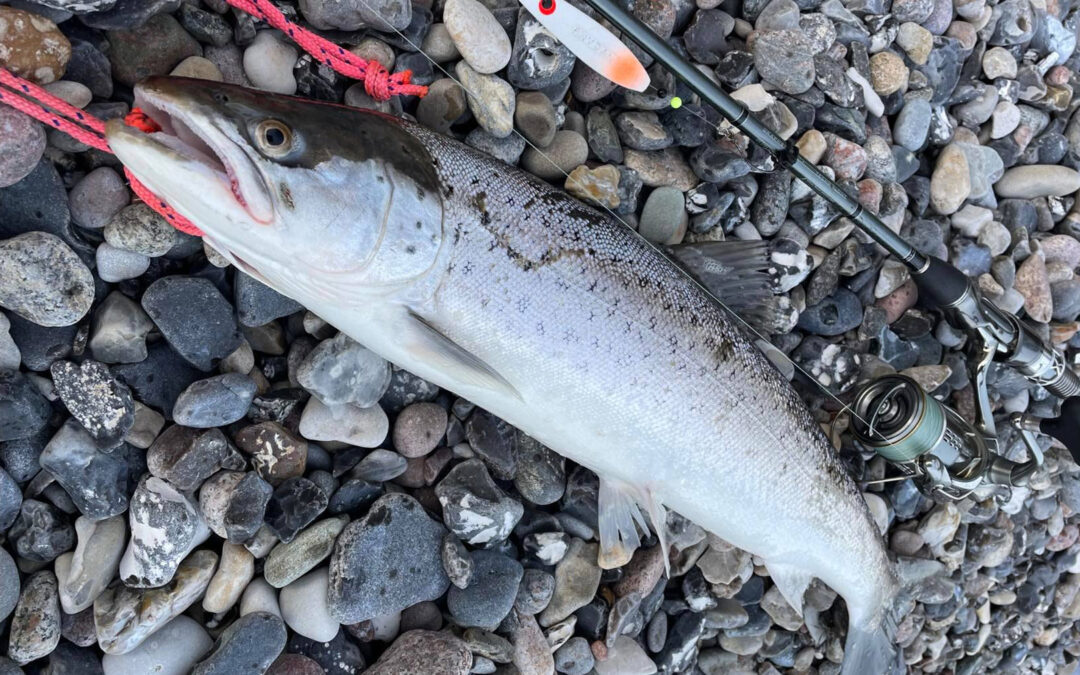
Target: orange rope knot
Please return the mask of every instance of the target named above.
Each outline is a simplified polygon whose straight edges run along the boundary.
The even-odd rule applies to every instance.
[[[152,118],[139,108],[135,107],[123,118],[126,124],[146,133],[153,133],[161,130],[161,127]]]

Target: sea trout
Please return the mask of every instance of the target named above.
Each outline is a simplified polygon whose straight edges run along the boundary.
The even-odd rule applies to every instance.
[[[163,129],[149,135],[114,120],[106,131],[113,150],[134,175],[205,232],[206,241],[239,268],[304,306],[385,359],[478,404],[601,477],[599,526],[604,551],[617,557],[621,543],[636,541],[634,518],[644,513],[661,526],[663,507],[671,508],[729,542],[762,557],[785,598],[801,612],[803,590],[817,576],[845,598],[850,619],[843,673],[886,673],[895,653],[884,626],[901,585],[865,501],[802,400],[722,306],[671,261],[621,223],[532,176],[415,123],[373,112],[293,99],[205,81],[155,77],[136,87],[136,101]]]

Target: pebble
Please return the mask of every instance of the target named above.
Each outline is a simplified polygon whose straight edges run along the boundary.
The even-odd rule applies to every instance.
[[[193,667],[213,646],[213,641],[202,626],[192,618],[182,615],[175,618],[134,649],[124,654],[105,654],[101,663],[104,675],[127,675],[131,673],[153,673],[157,675],[187,675]]]
[[[261,577],[255,577],[245,589],[241,597],[239,611],[241,616],[255,612],[268,612],[280,617],[280,610],[278,602],[276,589],[271,586]]]
[[[463,589],[456,586],[451,587],[447,596],[447,605],[456,622],[463,626],[474,626],[494,631],[513,608],[523,572],[522,564],[495,551],[478,550],[472,553],[473,570],[468,587]]]
[[[0,110],[0,187],[6,187],[18,183],[36,168],[45,150],[46,144],[46,135],[42,126],[30,117],[4,105]]]
[[[550,144],[541,150],[531,146],[525,149],[521,161],[522,168],[545,180],[563,180],[569,172],[586,161],[588,154],[588,143],[582,135],[576,132],[564,129],[556,132]]]
[[[571,542],[567,553],[555,567],[555,588],[550,603],[540,615],[539,620],[541,626],[548,627],[564,619],[578,609],[588,604],[595,594],[600,582],[601,570],[597,564],[599,549],[596,543],[587,543],[575,537]]]
[[[272,614],[263,612],[254,612],[243,616],[232,623],[221,633],[210,654],[192,668],[191,675],[230,675],[243,672],[265,672],[286,646],[287,632],[282,619]]]
[[[506,539],[522,516],[523,510],[521,503],[507,496],[492,479],[484,463],[478,459],[471,459],[456,465],[434,489],[443,508],[444,521],[451,531],[470,545],[486,545]]]
[[[365,409],[350,405],[344,405],[329,407],[313,396],[306,405],[301,416],[299,431],[303,437],[312,441],[337,441],[364,448],[374,448],[381,444],[389,432],[389,420],[386,414],[378,404]]]
[[[419,602],[438,599],[445,593],[450,584],[441,564],[440,553],[441,542],[446,530],[443,525],[429,518],[415,499],[404,494],[388,494],[375,502],[364,517],[347,525],[338,538],[330,563],[328,599],[331,615],[341,623],[350,624],[404,609]],[[410,560],[408,569],[400,567],[398,561]],[[376,585],[369,582],[373,579],[380,580]],[[392,568],[397,574],[388,574]]]
[[[219,470],[230,454],[230,447],[227,439],[219,429],[201,430],[174,424],[166,429],[153,441],[146,454],[147,465],[151,474],[182,490],[195,490],[209,477]]]
[[[391,367],[388,362],[342,333],[331,339],[323,341],[310,352],[297,369],[296,377],[299,384],[328,406],[350,403],[362,408],[367,408],[378,402],[389,386],[391,378]]]
[[[95,311],[91,333],[88,345],[95,359],[107,364],[124,363],[139,363],[147,358],[146,336],[153,329],[154,324],[140,306],[118,291],[114,291],[104,299]]]
[[[460,54],[477,73],[486,74],[494,73],[502,69],[509,63],[511,56],[511,42],[506,32],[487,8],[476,0],[447,0],[443,8],[443,19],[445,27]]]
[[[13,558],[5,549],[0,549],[0,620],[6,620],[14,610],[19,599],[21,586],[19,573]]]
[[[61,554],[74,548],[75,542],[75,531],[57,508],[43,502],[32,499],[24,499],[20,508],[19,517],[7,533],[9,538],[15,544],[15,551],[20,557],[37,562],[47,562],[53,560]]]
[[[384,32],[407,29],[414,13],[409,3],[398,0],[303,0],[300,9],[304,16],[314,27],[326,30],[337,29],[352,31],[369,26]]]
[[[463,641],[449,633],[426,630],[411,630],[400,635],[393,643],[368,670],[364,671],[366,675],[410,675],[430,669],[433,664],[438,664],[439,675],[467,675],[473,668],[473,655]]]
[[[148,207],[145,203],[140,202],[119,208],[103,225],[106,242],[113,247],[152,258],[165,255],[180,241],[176,230],[166,222],[164,218]]]
[[[140,304],[171,346],[193,366],[201,371],[209,371],[239,346],[242,340],[232,306],[212,283],[206,279],[191,277],[169,276],[154,281],[144,293]]]
[[[189,552],[208,538],[210,532],[191,499],[160,478],[150,476],[142,479],[130,499],[129,518],[131,538],[120,564],[119,573],[125,584],[134,588],[150,588],[168,584]]]
[[[128,387],[118,382],[105,365],[96,361],[88,360],[78,365],[68,361],[56,361],[50,369],[56,393],[72,415],[101,448],[111,448],[116,446],[132,427],[134,420],[134,401]]]
[[[327,592],[329,580],[328,568],[321,567],[291,582],[280,590],[279,599],[282,617],[288,627],[301,635],[320,642],[330,642],[341,628],[339,622],[331,616],[327,602]]]
[[[606,658],[595,662],[594,670],[599,675],[650,675],[657,672],[657,667],[642,647],[633,639],[624,635],[619,635],[615,640],[613,646],[607,648]]]
[[[543,92],[525,91],[517,95],[514,114],[515,125],[529,143],[542,148],[548,147],[554,139],[558,128],[555,110],[550,99]]]
[[[999,46],[989,48],[985,51],[982,57],[982,69],[988,80],[995,80],[999,78],[1014,79],[1017,75],[1017,63],[1015,57],[1006,49]]]
[[[128,508],[129,468],[126,450],[118,449],[108,452],[102,451],[86,431],[74,421],[68,421],[52,438],[45,447],[39,458],[42,467],[63,487],[81,513],[94,520],[102,520],[122,513]]]
[[[28,232],[0,242],[0,306],[40,326],[52,327],[67,326],[77,323],[88,313],[94,298],[94,286],[91,272],[70,247],[56,236],[43,232]]]
[[[264,564],[263,575],[268,583],[275,588],[281,588],[291,583],[311,570],[331,554],[336,540],[349,521],[347,515],[319,521],[302,530],[292,541],[277,544],[271,551]]]
[[[208,585],[202,603],[203,610],[214,614],[227,612],[238,602],[245,588],[254,576],[254,557],[247,549],[240,545],[225,541],[222,547],[222,552],[218,568]]]
[[[11,7],[0,7],[0,47],[5,67],[17,76],[28,79],[37,84],[44,85],[60,79],[71,56],[71,43],[52,21],[38,14]]]
[[[99,167],[89,173],[74,185],[69,195],[69,201],[72,221],[81,227],[97,230],[103,228],[123,209],[128,206],[131,198],[122,176],[110,167]]]
[[[954,143],[945,147],[939,156],[930,183],[930,200],[936,211],[943,215],[949,215],[957,211],[971,192],[971,184],[968,161],[963,151]]]
[[[263,479],[272,485],[277,486],[287,479],[302,476],[306,467],[308,444],[276,422],[267,421],[243,428],[235,435],[234,439],[239,449],[250,456],[253,467]]]
[[[463,60],[455,65],[455,74],[466,94],[469,108],[481,127],[496,138],[504,138],[512,133],[516,97],[512,86],[504,80],[495,75],[480,73]]]
[[[112,65],[113,78],[120,83],[130,86],[147,77],[155,75],[166,75],[180,62],[188,57],[201,55],[201,46],[170,14],[156,14],[137,26],[111,30],[107,33],[110,47],[109,58]],[[154,45],[154,49],[145,49],[148,44]]]
[[[420,102],[417,107],[416,114],[418,121],[432,129],[441,133],[448,133],[450,128],[460,120],[466,112],[467,106],[465,92],[459,84],[453,79],[446,77],[437,80],[430,85],[428,93]]]
[[[1045,263],[1041,255],[1036,253],[1028,257],[1017,269],[1015,287],[1024,298],[1024,308],[1030,318],[1038,323],[1048,323],[1052,318],[1054,309],[1049,280]]]
[[[94,601],[94,618],[99,645],[106,654],[125,654],[133,650],[183,612],[204,594],[218,561],[218,556],[211,551],[199,550],[187,557],[178,567],[171,581],[157,588],[138,589],[122,584],[110,586]]]
[[[243,55],[243,69],[254,87],[274,93],[291,95],[296,93],[297,83],[293,73],[293,67],[297,61],[298,51],[291,43],[278,36],[275,31],[265,30],[259,32],[252,43],[245,48]]]
[[[294,476],[284,480],[274,491],[267,504],[265,515],[265,521],[270,530],[282,541],[287,543],[293,540],[298,533],[327,508],[328,496],[324,490],[307,478]]]
[[[1064,166],[1040,165],[1028,165],[1008,169],[994,185],[994,190],[998,197],[1005,198],[1033,199],[1038,197],[1059,196],[1070,194],[1080,189],[1080,171]]]
[[[234,298],[240,326],[255,327],[262,326],[276,319],[296,313],[303,308],[300,304],[270,288],[259,281],[241,272],[237,272],[234,283]]]
[[[146,272],[150,264],[150,259],[140,254],[115,248],[106,243],[101,243],[96,250],[96,261],[98,276],[104,281],[112,283],[135,278]]]
[[[510,62],[507,68],[507,78],[513,86],[528,90],[545,90],[563,85],[574,69],[576,62],[574,54],[530,14],[524,11],[518,11]]]
[[[228,425],[244,418],[256,393],[256,383],[248,376],[235,373],[227,373],[195,382],[188,386],[179,396],[173,409],[173,419],[178,424],[195,428],[209,428]]]
[[[682,191],[672,187],[659,187],[652,191],[646,200],[638,224],[638,232],[650,241],[665,245],[672,245],[680,243],[685,235],[688,224],[688,214],[685,207],[685,197]]]
[[[52,571],[44,570],[34,573],[24,584],[12,617],[7,655],[17,664],[23,665],[48,655],[58,646],[61,636],[57,578]]]
[[[774,85],[787,94],[802,94],[813,85],[815,74],[813,55],[813,46],[801,31],[789,29],[766,31],[758,34],[751,47],[755,65],[762,78]]]
[[[898,91],[907,84],[909,72],[901,57],[890,51],[883,51],[875,54],[870,58],[870,80],[875,92],[883,96],[888,96]]]
[[[73,555],[65,554],[56,560],[60,602],[65,614],[76,614],[92,606],[94,600],[105,588],[116,574],[124,547],[126,532],[124,518],[118,515],[98,522],[81,515],[74,523],[78,541]],[[61,559],[66,570],[60,574]]]
[[[223,81],[224,77],[217,65],[211,61],[201,56],[189,56],[176,65],[169,74],[171,77],[184,77],[219,82]]]

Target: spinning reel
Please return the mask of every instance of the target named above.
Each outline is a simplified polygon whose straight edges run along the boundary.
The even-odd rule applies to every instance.
[[[884,457],[930,498],[959,500],[984,485],[1024,486],[1043,462],[1043,453],[1034,435],[1041,432],[1061,440],[1080,464],[1080,380],[1059,352],[1044,344],[1027,326],[979,295],[966,278],[961,282],[957,275],[946,275],[956,284],[964,284],[959,300],[941,305],[950,323],[967,331],[971,337],[968,370],[975,390],[976,420],[972,425],[952,409],[931,397],[913,379],[900,375],[883,376],[864,385],[855,395],[851,429],[859,445]],[[1055,395],[1065,399],[1059,418],[1043,419],[1015,412],[1007,420],[1018,432],[1031,458],[1019,463],[1005,458],[999,451],[997,429],[986,386],[989,365],[995,360],[1011,367]],[[941,269],[955,269],[942,264]]]

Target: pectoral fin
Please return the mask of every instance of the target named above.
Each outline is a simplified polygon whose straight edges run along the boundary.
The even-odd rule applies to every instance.
[[[801,615],[803,614],[803,596],[813,579],[813,575],[795,566],[777,563],[765,562],[766,566],[773,581],[788,604]]]
[[[643,507],[659,540],[664,555],[665,569],[668,565],[667,547],[666,514],[664,508],[650,490],[615,479],[600,477],[598,504],[598,520],[600,540],[600,567],[606,569],[617,568],[627,563],[641,543],[638,527],[643,531],[647,531],[646,516],[642,512]]]
[[[449,338],[421,317],[410,312],[405,323],[404,339],[410,352],[418,359],[446,373],[465,385],[493,390],[520,400],[521,396],[511,383],[481,359]]]

